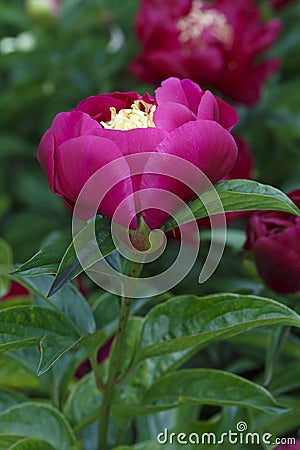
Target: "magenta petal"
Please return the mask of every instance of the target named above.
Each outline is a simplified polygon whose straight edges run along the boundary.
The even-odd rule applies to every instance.
[[[110,120],[111,114],[110,107],[115,107],[117,111],[127,106],[125,102],[120,99],[113,98],[111,95],[105,94],[98,94],[100,95],[91,96],[83,100],[79,103],[75,109],[76,110],[83,112],[89,115],[93,118],[99,121],[106,121]]]
[[[219,98],[214,96],[210,91],[205,91],[199,106],[197,115],[199,119],[213,120],[219,123],[224,128],[229,131],[237,124],[238,120],[238,116],[234,107],[229,105],[225,102]]]
[[[38,160],[42,168],[46,172],[50,188],[54,193],[54,138],[51,129],[48,129],[42,138],[39,144],[37,155]]]
[[[186,122],[196,120],[196,115],[187,107],[181,104],[172,102],[168,102],[158,106],[154,114],[154,121],[156,125],[166,131],[171,131],[176,128],[180,126]]]
[[[209,120],[213,120],[217,122],[219,122],[219,106],[215,96],[209,91],[205,91],[198,108],[197,117],[200,119]]]
[[[105,166],[112,161],[118,160],[118,165],[113,168],[106,167],[105,178],[97,179],[97,184],[95,189],[90,188],[85,197],[86,204],[80,209],[84,210],[85,218],[89,217],[89,211],[92,211],[94,206],[98,204],[102,194],[107,192],[97,211],[112,218],[117,206],[133,192],[132,183],[128,166],[116,144],[110,140],[95,136],[81,136],[76,138],[68,140],[56,149],[55,160],[55,168],[56,176],[55,183],[56,191],[65,199],[68,204],[74,204],[81,190],[85,184],[96,171]],[[129,223],[135,216],[134,198],[130,198],[127,202],[127,217],[124,217],[124,225]],[[110,191],[107,186],[114,186]],[[127,178],[122,181],[118,181],[124,178]],[[94,216],[90,212],[90,217]]]
[[[153,152],[159,143],[165,138],[166,134],[163,130],[156,128],[138,128],[130,130],[114,130],[99,128],[92,134],[94,135],[108,139],[116,143],[123,156],[132,154],[148,152]]]
[[[91,134],[91,131],[96,129],[100,127],[100,125],[88,115],[82,112],[78,111],[72,111],[70,112],[64,112],[57,115],[54,119],[51,128],[55,141],[55,146],[57,147],[69,139],[78,137],[84,135]]]
[[[145,168],[145,172],[141,182],[141,189],[149,189],[148,199],[151,198],[151,188],[162,189],[166,191],[171,192],[186,202],[190,201],[195,194],[178,180],[176,175],[181,170],[191,183],[195,183],[195,178],[187,172],[188,168],[182,169],[182,164],[170,160],[167,155],[172,155],[180,157],[192,163],[204,173],[210,180],[214,184],[228,174],[236,161],[237,155],[237,148],[233,137],[223,128],[216,122],[203,120],[203,121],[190,122],[185,124],[171,132],[158,147],[157,150],[162,156],[161,161],[157,162],[156,155],[150,156]],[[161,226],[167,218],[167,214],[157,210],[147,209],[145,208],[143,216],[150,227]],[[170,164],[173,164],[175,178],[171,178],[165,175],[169,171]],[[196,182],[201,186],[206,184],[199,173],[199,180]],[[177,207],[176,202],[170,207],[172,212],[175,212]],[[157,192],[153,191],[153,198],[158,196]],[[164,210],[163,203],[160,208]]]
[[[228,103],[217,97],[215,97],[218,104],[219,110],[219,122],[223,127],[229,131],[231,131],[234,126],[238,123],[239,119],[236,110],[233,106],[229,105]]]
[[[154,152],[159,143],[163,140],[166,134],[163,130],[156,128],[144,128],[123,131],[121,130],[110,130],[102,128],[96,131],[96,135],[110,140],[116,143],[123,156],[140,153],[147,153]],[[135,193],[139,190],[141,175],[137,175],[132,178]],[[139,167],[139,171],[141,172],[140,160],[138,161]]]
[[[203,92],[199,86],[190,80],[188,79],[181,80],[177,78],[172,77],[162,82],[161,87],[157,88],[155,92],[158,105],[162,104],[166,102],[173,102],[181,104],[185,106],[189,109],[196,114],[199,103],[203,94]]]
[[[234,138],[220,125],[213,121],[202,120],[200,121],[188,122],[171,132],[165,140],[159,145],[157,150],[162,153],[172,154],[183,158],[189,161],[205,173],[214,184],[228,174],[234,165],[237,158],[237,147]]]

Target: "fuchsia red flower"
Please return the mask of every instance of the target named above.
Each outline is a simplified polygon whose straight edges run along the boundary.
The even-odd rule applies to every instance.
[[[274,10],[278,10],[292,2],[294,0],[271,0],[271,5]]]
[[[258,272],[261,277],[270,288],[276,292],[281,293],[292,293],[300,290],[300,218],[288,213],[269,211],[263,211],[252,215],[248,222],[246,230],[248,239],[246,243],[245,248],[253,251]],[[287,195],[300,208],[300,188]]]
[[[62,197],[67,206],[72,209],[83,186],[97,170],[118,159],[122,161],[122,169],[127,178],[111,189],[101,202],[98,212],[111,218],[121,201],[128,199],[128,214],[133,218],[132,227],[136,225],[136,207],[131,195],[141,189],[154,187],[168,190],[186,201],[191,200],[193,193],[180,190],[177,181],[167,180],[162,171],[160,175],[143,174],[135,178],[130,176],[130,168],[123,156],[147,152],[148,154],[159,153],[180,157],[194,164],[214,183],[227,176],[235,164],[237,157],[237,149],[235,141],[230,132],[238,120],[235,109],[208,91],[203,91],[198,85],[187,79],[169,78],[156,91],[156,98],[152,97],[148,94],[141,96],[135,92],[115,92],[111,94],[100,94],[83,100],[74,110],[58,114],[40,142],[38,153],[39,162],[47,175],[51,190]],[[151,229],[161,226],[166,219],[165,214],[156,211],[144,210],[142,215]]]
[[[245,104],[253,104],[259,100],[264,80],[280,66],[279,60],[271,59],[260,60],[262,53],[270,47],[276,39],[282,26],[278,19],[273,19],[267,22],[263,22],[258,8],[253,0],[219,0],[211,1],[189,0],[142,0],[136,18],[136,32],[142,48],[141,53],[133,62],[131,67],[134,74],[143,80],[156,85],[169,76],[176,76],[180,78],[188,77],[200,85],[216,88],[236,101]]]

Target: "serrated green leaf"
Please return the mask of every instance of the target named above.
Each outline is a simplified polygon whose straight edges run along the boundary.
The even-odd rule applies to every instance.
[[[148,357],[161,355],[165,353],[177,352],[195,346],[206,344],[211,341],[230,337],[258,327],[279,324],[293,325],[300,328],[300,317],[293,311],[281,303],[265,298],[234,294],[218,294],[205,297],[197,297],[192,295],[176,297],[165,302],[153,308],[145,318],[141,334],[136,360],[141,360]]]
[[[231,212],[253,210],[275,210],[290,213],[300,217],[300,212],[296,205],[282,192],[279,189],[250,180],[241,180],[235,179],[233,180],[228,180],[217,183],[215,187],[223,206],[225,212]],[[215,195],[211,191],[207,191],[202,194],[202,199],[197,198],[188,205],[196,219],[207,217],[207,212],[206,207],[210,210],[210,215],[220,213],[219,204],[215,199]],[[191,220],[186,216],[184,212],[179,212],[174,215],[176,222],[174,218],[168,220],[164,226],[165,232],[177,227],[177,223],[182,224]]]
[[[49,405],[39,404],[32,402],[27,402],[14,406],[0,414],[0,435],[14,435],[43,440],[52,445],[55,450],[67,450],[76,440],[73,432],[69,424],[60,411]]]
[[[95,227],[95,234],[97,243],[104,258],[114,251],[115,247],[111,236],[110,221],[107,217],[97,217],[94,223],[88,224],[75,238],[77,242],[77,249],[79,245],[82,250],[82,258],[86,261],[87,266],[92,265],[99,260],[99,256],[94,254],[94,247],[90,248],[90,231],[91,227]],[[83,271],[82,267],[78,260],[73,241],[67,249],[59,265],[57,273],[48,295],[51,296],[69,281],[73,279]]]
[[[242,407],[248,407],[267,412],[276,414],[288,410],[285,406],[279,405],[268,391],[264,388],[250,381],[236,375],[223,371],[211,369],[185,369],[165,375],[152,385],[139,405],[131,405],[125,400],[124,404],[118,404],[114,405],[118,410],[118,414],[134,415],[143,414],[174,408],[182,404],[202,404],[222,406],[223,405],[234,405]]]

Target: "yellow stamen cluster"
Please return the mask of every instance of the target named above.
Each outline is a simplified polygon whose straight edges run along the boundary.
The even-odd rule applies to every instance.
[[[117,113],[115,108],[113,107],[110,108],[111,114],[111,120],[107,122],[100,121],[100,123],[103,127],[107,129],[122,130],[129,130],[137,128],[142,128],[155,127],[153,116],[156,106],[148,103],[142,100],[135,100],[131,107],[127,109],[121,109]]]
[[[203,10],[203,2],[199,0],[193,0],[192,7],[188,15],[180,18],[177,23],[177,27],[180,31],[179,41],[183,44],[185,44],[192,40],[199,40],[201,33],[208,28],[212,35],[213,35],[228,48],[232,45],[233,37],[233,31],[232,27],[228,22],[226,16],[222,13],[214,9]]]

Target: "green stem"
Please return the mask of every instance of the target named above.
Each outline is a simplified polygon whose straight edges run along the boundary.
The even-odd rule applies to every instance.
[[[93,373],[94,373],[95,383],[98,390],[102,392],[104,389],[104,384],[102,378],[99,374],[98,372],[97,353],[95,354],[97,355],[92,355],[89,359]]]
[[[110,411],[115,387],[120,374],[119,373],[121,357],[125,343],[125,335],[132,302],[131,298],[123,297],[121,301],[121,307],[119,323],[112,348],[111,353],[108,379],[103,391],[102,404],[101,404],[99,421],[98,444],[98,450],[107,450],[107,439]],[[129,276],[138,276],[139,272],[139,268],[137,264],[132,264],[129,269]]]

